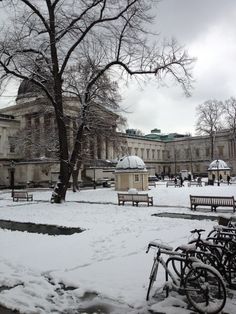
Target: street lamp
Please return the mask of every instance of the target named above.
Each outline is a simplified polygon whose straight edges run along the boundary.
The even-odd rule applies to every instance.
[[[220,186],[219,173],[219,161],[217,158],[216,162],[217,170],[217,185]]]
[[[12,192],[11,193],[11,197],[13,197],[15,185],[15,163],[12,159],[10,166],[10,187]]]
[[[93,181],[93,188],[96,189],[96,159],[94,159],[94,166]]]

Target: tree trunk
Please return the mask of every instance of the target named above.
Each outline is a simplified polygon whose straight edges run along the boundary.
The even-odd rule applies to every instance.
[[[51,201],[56,203],[60,203],[64,201],[65,201],[66,191],[67,191],[71,173],[70,169],[71,167],[69,163],[68,149],[67,136],[67,132],[66,127],[64,121],[62,112],[57,116],[58,132],[59,137],[60,153],[60,168],[58,181],[55,187],[53,192]]]
[[[78,180],[79,172],[81,167],[82,161],[80,160],[78,160],[76,166],[76,167],[73,171],[72,176],[73,182],[72,180],[73,184],[73,192],[75,192],[79,190],[80,190],[79,183],[78,185]]]
[[[212,134],[210,135],[211,147],[211,160],[215,159],[214,158],[214,135]]]
[[[58,182],[55,187],[52,195],[51,202],[58,203],[60,203],[65,200],[66,192],[67,191],[70,178],[73,173],[75,165],[78,159],[78,156],[81,151],[82,145],[81,146],[84,128],[84,125],[82,124],[79,126],[74,146],[73,151],[71,155],[70,161],[68,161],[68,158],[66,159],[61,158],[65,155],[65,156],[68,156],[68,154],[66,155],[66,149],[67,145],[66,136],[66,129],[64,134],[62,131],[64,125],[65,126],[66,125],[62,123],[60,125],[62,129],[60,129],[59,133],[62,139],[64,135],[65,148],[64,146],[60,147],[65,149],[64,150],[60,150],[61,153],[60,158],[60,173]]]

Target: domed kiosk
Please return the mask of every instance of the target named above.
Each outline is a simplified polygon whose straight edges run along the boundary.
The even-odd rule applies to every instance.
[[[208,178],[210,183],[211,181],[214,185],[214,181],[217,180],[218,182],[222,180],[226,181],[227,180],[227,176],[230,176],[230,168],[225,161],[218,159],[210,163],[208,170]]]
[[[115,172],[115,189],[119,191],[126,191],[132,188],[142,191],[144,190],[148,190],[148,172],[144,163],[142,159],[136,156],[124,156],[118,161]]]

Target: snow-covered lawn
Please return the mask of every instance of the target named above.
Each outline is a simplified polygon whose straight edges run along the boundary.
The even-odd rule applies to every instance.
[[[41,234],[23,232],[0,229],[0,285],[4,287],[0,291],[0,304],[9,308],[18,310],[24,313],[114,313],[118,314],[129,313],[139,314],[148,313],[148,309],[166,313],[183,314],[193,312],[188,309],[185,297],[174,293],[167,299],[161,299],[164,294],[160,292],[160,300],[156,303],[145,301],[148,279],[154,253],[145,254],[145,250],[149,241],[156,239],[175,247],[189,240],[191,230],[195,228],[204,228],[208,232],[216,222],[209,220],[163,218],[151,215],[162,212],[175,213],[192,213],[189,208],[189,195],[221,195],[236,196],[236,186],[214,186],[198,187],[168,188],[160,182],[156,188],[152,187],[148,192],[154,198],[154,207],[145,206],[133,207],[131,205],[117,206],[117,192],[112,189],[83,190],[77,193],[68,190],[67,201],[63,204],[50,204],[51,191],[33,191],[34,197],[34,202],[12,202],[9,191],[0,191],[0,219],[22,222],[30,222],[82,228],[84,232],[71,235],[52,236]],[[233,314],[236,308],[236,301],[231,292],[224,310],[226,313]],[[221,211],[217,215],[234,216],[231,211]],[[155,285],[160,287],[163,283],[163,271]],[[209,210],[200,210],[201,214],[214,215]]]

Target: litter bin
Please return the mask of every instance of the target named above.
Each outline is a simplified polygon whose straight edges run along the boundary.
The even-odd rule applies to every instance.
[[[208,180],[208,185],[214,185],[214,181],[211,179]]]

